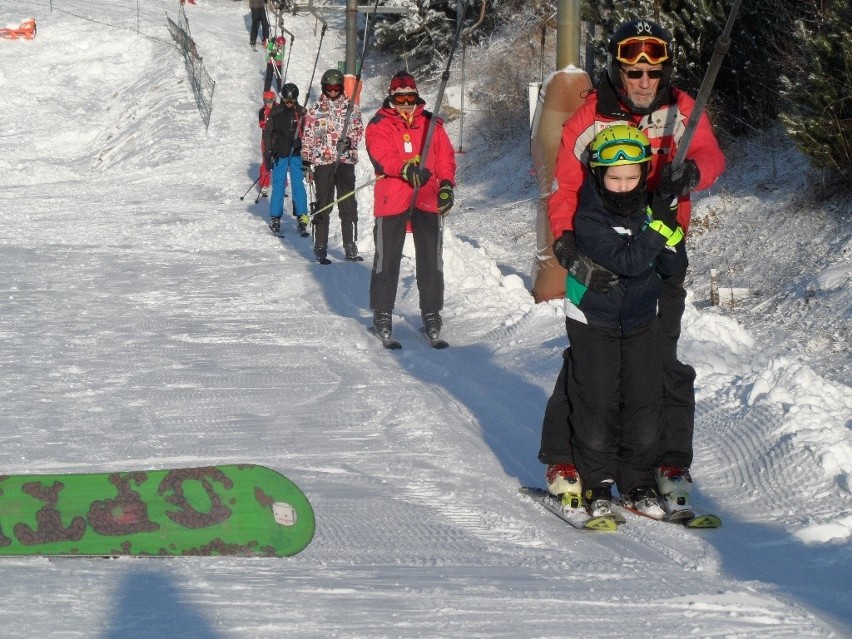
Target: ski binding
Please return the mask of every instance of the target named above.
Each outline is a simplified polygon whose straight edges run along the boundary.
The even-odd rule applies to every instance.
[[[615,512],[608,515],[591,518],[584,508],[578,506],[572,508],[573,504],[563,505],[562,501],[545,490],[540,488],[530,487],[521,487],[520,492],[538,503],[564,521],[577,529],[607,532],[615,532],[619,525],[626,522],[624,516]]]
[[[425,327],[421,327],[420,331],[424,336],[427,340],[432,348],[439,349],[444,349],[449,347],[449,343],[445,340],[439,337],[435,339],[431,338],[426,331]]]
[[[386,339],[381,336],[375,329],[375,327],[372,326],[368,327],[369,332],[382,342],[385,349],[393,350],[397,350],[403,348],[400,342],[392,337]]]

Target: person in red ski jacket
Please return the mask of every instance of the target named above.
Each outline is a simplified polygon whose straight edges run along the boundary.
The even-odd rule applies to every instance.
[[[263,132],[272,109],[274,105],[276,94],[272,91],[265,91],[263,94],[263,104],[258,113],[258,120],[260,129]],[[270,171],[264,160],[266,156],[264,142],[262,133],[261,142],[261,156],[259,184],[261,195],[267,198],[270,184]]]
[[[670,33],[651,21],[640,19],[621,24],[610,40],[608,69],[602,74],[596,90],[589,93],[584,103],[564,124],[554,175],[555,187],[548,201],[548,216],[554,239],[554,254],[562,266],[570,271],[580,263],[572,230],[581,187],[587,173],[586,148],[597,133],[617,123],[638,127],[650,141],[652,152],[646,187],[648,192],[659,191],[677,199],[677,222],[686,233],[691,215],[690,191],[710,188],[724,171],[726,162],[706,115],[702,113],[681,170],[673,173],[671,165],[695,102],[690,96],[670,84],[673,67]],[[657,306],[660,323],[658,345],[663,357],[664,395],[662,434],[656,462],[656,475],[664,506],[670,512],[688,507],[694,421],[694,369],[677,360],[677,346],[685,304],[684,272],[666,280]],[[567,366],[564,362],[545,412],[539,461],[549,465],[546,473],[548,488],[553,494],[578,491],[578,477],[572,459],[569,418],[571,410],[566,392]],[[614,281],[611,273],[586,259],[581,262],[588,271],[582,275],[590,288],[605,292]],[[685,252],[685,241],[677,249]]]
[[[444,285],[442,255],[442,236],[443,218],[453,205],[456,167],[454,150],[441,120],[435,120],[433,135],[425,162],[421,162],[421,154],[432,116],[425,108],[425,102],[419,95],[414,77],[407,72],[401,71],[392,77],[387,98],[366,127],[365,137],[367,151],[377,177],[374,189],[374,229],[375,251],[370,287],[370,305],[374,312],[374,329],[382,338],[389,339],[392,329],[391,316],[397,292],[402,254],[407,228],[412,231],[416,255],[416,278],[420,299],[420,308],[425,329],[431,339],[438,339],[442,323],[440,312],[443,307]],[[416,186],[417,202],[412,202]]]

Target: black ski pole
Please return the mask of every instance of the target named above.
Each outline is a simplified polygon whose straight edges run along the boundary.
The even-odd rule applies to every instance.
[[[365,20],[364,41],[362,49],[362,54],[356,71],[356,75],[352,93],[350,97],[340,139],[340,144],[346,140],[348,129],[354,109],[355,99],[359,92],[365,57],[366,57],[370,26],[369,15],[366,15]],[[341,150],[339,144],[336,149],[335,162],[335,175]],[[379,0],[376,0],[372,11],[374,17],[378,9]]]
[[[468,0],[459,0],[457,10],[457,26],[455,35],[444,72],[442,74],[434,109],[428,127],[421,152],[418,167],[425,167],[437,120],[439,115],[444,92],[450,76],[450,70],[453,58],[461,35],[464,15],[464,10]],[[408,213],[409,218],[413,213],[419,189],[419,184],[415,184]]]
[[[723,32],[716,41],[713,55],[700,87],[682,136],[678,142],[678,146],[675,157],[672,163],[672,176],[677,177],[682,166],[689,146],[697,128],[698,123],[710,94],[722,62],[731,45],[730,34],[742,0],[735,0],[728,17]]]
[[[305,100],[303,107],[307,108],[307,105],[309,101],[312,84],[314,79],[322,44],[327,28],[327,24],[323,22],[320,39],[315,60],[315,63],[313,67],[312,73],[305,96]]]
[[[364,40],[361,57],[356,72],[356,76],[353,90],[348,103],[340,138],[335,150],[333,169],[328,192],[328,199],[331,199],[333,193],[336,185],[336,180],[340,159],[341,152],[344,144],[347,139],[348,130],[352,115],[354,111],[355,99],[360,90],[361,80],[368,44],[370,23],[368,14],[365,19]],[[376,1],[372,12],[374,17],[378,9],[379,0]],[[321,209],[317,213],[329,209],[329,204]]]
[[[248,194],[251,189],[257,184],[260,179],[260,176],[258,176],[247,190],[244,195],[239,198],[242,202]]]

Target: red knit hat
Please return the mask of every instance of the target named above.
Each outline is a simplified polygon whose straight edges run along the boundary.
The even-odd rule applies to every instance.
[[[417,92],[417,87],[414,77],[406,71],[398,71],[393,77],[390,84],[389,95],[397,93]]]

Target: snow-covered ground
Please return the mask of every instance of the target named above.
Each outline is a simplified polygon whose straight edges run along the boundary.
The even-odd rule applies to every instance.
[[[535,194],[522,126],[497,144],[466,126],[456,207],[447,220],[445,333],[453,348],[434,352],[418,337],[419,317],[411,260],[407,260],[394,320],[403,351],[387,352],[367,333],[372,193],[359,191],[362,264],[342,262],[339,228],[332,224],[331,266],[318,266],[290,218],[280,241],[266,229],[267,201],[239,200],[257,174],[262,58],[247,46],[246,3],[202,1],[188,9],[192,33],[216,86],[210,131],[200,123],[179,52],[159,42],[44,8],[34,12],[40,28],[35,41],[0,41],[0,328],[2,372],[0,470],[3,474],[138,469],[251,461],[278,469],[304,488],[316,511],[317,533],[309,548],[289,559],[181,558],[164,560],[0,558],[2,637],[120,638],[419,637],[852,637],[852,498],[852,394],[850,390],[850,201],[810,204],[802,179],[803,161],[776,132],[730,148],[731,169],[715,188],[699,197],[691,240],[692,296],[685,317],[682,356],[697,368],[696,502],[725,518],[722,530],[693,533],[664,523],[632,520],[615,534],[582,534],[517,494],[519,485],[542,484],[543,469],[536,459],[540,420],[566,344],[560,303],[534,304],[528,295]],[[288,78],[306,90],[319,38],[312,17],[289,17],[287,27],[297,36]],[[365,69],[364,113],[374,112],[393,67],[374,56]],[[708,307],[709,269],[719,269],[721,286],[752,291],[736,306]],[[342,25],[332,21],[320,56],[319,73],[343,57]],[[0,7],[0,24],[16,24],[34,13],[30,4],[6,0]],[[366,160],[358,166],[358,184],[373,177]]]

